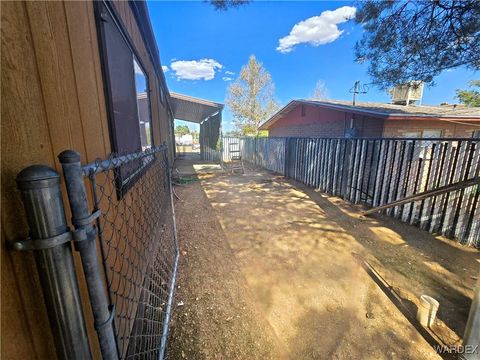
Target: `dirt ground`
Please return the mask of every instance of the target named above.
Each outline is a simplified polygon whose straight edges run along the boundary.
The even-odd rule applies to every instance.
[[[475,278],[478,274],[478,251],[461,247],[451,241],[433,236],[425,232],[387,217],[361,218],[359,209],[338,198],[329,197],[260,169],[248,169],[245,175],[199,173],[199,181],[189,181],[174,188],[179,198],[176,202],[177,231],[181,247],[181,259],[177,293],[168,352],[168,359],[440,359],[428,342],[428,336],[443,344],[459,344],[468,314]],[[426,340],[407,319],[416,309],[420,294],[429,294],[440,302],[437,323],[428,331]],[[382,290],[361,264],[368,262],[389,288]],[[404,309],[396,307],[388,297],[389,291],[400,296]],[[178,164],[181,174],[194,173],[189,161]]]

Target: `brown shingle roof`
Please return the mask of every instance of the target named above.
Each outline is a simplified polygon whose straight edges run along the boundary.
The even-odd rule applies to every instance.
[[[357,102],[355,106],[352,105],[351,101],[331,100],[324,101],[312,100],[304,100],[304,101],[313,103],[331,105],[340,105],[352,110],[358,110],[358,108],[370,111],[392,115],[404,115],[427,116],[434,116],[438,117],[449,116],[447,117],[454,116],[468,117],[473,116],[480,117],[480,107],[467,107],[463,105],[443,105],[439,106],[427,105],[411,105],[407,106],[403,105],[396,105],[387,103],[367,102]]]

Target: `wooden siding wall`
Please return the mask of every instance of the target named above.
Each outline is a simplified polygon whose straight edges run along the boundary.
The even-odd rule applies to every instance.
[[[18,172],[25,167],[34,164],[46,164],[62,172],[56,156],[62,151],[70,148],[79,151],[84,162],[106,157],[111,151],[93,6],[92,2],[2,2],[1,7],[1,87],[2,97],[1,116],[2,176],[1,183],[2,223],[1,288],[1,359],[54,359],[56,356],[33,254],[28,252],[20,253],[9,251],[7,245],[15,239],[27,237],[28,231],[19,193],[16,189],[15,178]],[[168,140],[170,121],[166,105],[161,103],[159,97],[160,82],[155,74],[138,27],[128,3],[116,2],[115,6],[133,41],[141,61],[146,69],[150,84],[153,127],[155,145]],[[100,358],[89,305],[84,304],[89,335],[95,358]],[[79,270],[79,280],[83,298],[86,294],[86,286]],[[80,264],[76,257],[78,269]]]

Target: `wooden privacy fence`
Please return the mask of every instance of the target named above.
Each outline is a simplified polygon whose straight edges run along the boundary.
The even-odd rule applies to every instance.
[[[222,159],[227,162],[232,160],[238,150],[243,160],[254,164],[275,172],[283,174],[285,173],[285,150],[286,138],[248,138],[222,137]]]
[[[480,139],[439,139],[416,139],[394,138],[371,139],[317,138],[227,138],[231,142],[236,141],[239,145],[243,160],[276,172],[332,195],[338,196],[356,204],[361,203],[369,207],[379,206],[415,194],[472,178],[480,174]],[[383,213],[435,234],[440,234],[465,244],[480,247],[480,185],[476,184],[469,187],[390,208]],[[224,147],[223,160],[228,161],[228,153]]]

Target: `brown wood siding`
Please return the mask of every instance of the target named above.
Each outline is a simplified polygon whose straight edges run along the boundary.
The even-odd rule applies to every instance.
[[[31,253],[16,253],[8,250],[6,244],[16,239],[26,237],[28,232],[21,202],[15,183],[15,176],[24,167],[34,164],[47,164],[61,171],[56,155],[65,149],[72,148],[80,152],[84,162],[106,157],[111,150],[93,6],[92,2],[2,2],[1,57],[2,125],[1,193],[2,255],[1,278],[2,284],[1,307],[2,324],[1,359],[56,359],[53,341],[35,264]],[[167,108],[159,103],[159,84],[134,17],[127,3],[114,3],[148,74],[151,91],[152,124],[155,145],[167,140],[169,123]],[[100,357],[89,304],[85,303],[84,307],[89,334],[95,358]],[[86,288],[81,271],[78,271],[82,297],[86,298]],[[75,259],[80,270],[79,259]]]

